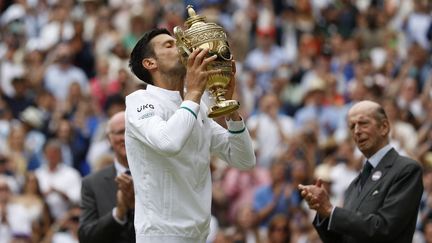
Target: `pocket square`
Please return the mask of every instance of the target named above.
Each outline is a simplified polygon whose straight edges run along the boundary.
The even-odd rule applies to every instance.
[[[379,192],[380,191],[376,190],[372,193],[372,196],[374,196],[378,194]]]

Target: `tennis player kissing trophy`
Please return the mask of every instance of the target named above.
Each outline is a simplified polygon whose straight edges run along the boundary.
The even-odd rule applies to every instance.
[[[214,101],[214,105],[209,108],[208,117],[213,118],[225,115],[231,113],[239,108],[239,102],[235,100],[226,100],[225,98],[226,88],[231,79],[233,69],[232,62],[232,55],[228,45],[226,33],[222,27],[214,23],[207,23],[205,17],[197,15],[191,4],[187,8],[189,16],[185,22],[186,30],[182,30],[182,28],[177,25],[174,29],[174,34],[176,38],[176,42],[180,57],[183,64],[186,65],[188,57],[192,51],[198,48],[207,48],[209,51],[207,56],[217,55],[217,59],[208,64],[207,68],[210,70],[220,69],[222,73],[213,74],[208,77],[206,89],[209,91],[211,97]]]

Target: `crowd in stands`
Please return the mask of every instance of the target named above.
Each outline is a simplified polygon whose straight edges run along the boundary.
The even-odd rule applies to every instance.
[[[227,167],[226,163],[216,158],[212,159],[213,198],[211,232],[207,242],[220,243],[231,242],[264,243],[288,242],[295,243],[314,243],[320,241],[311,223],[314,214],[301,199],[296,185],[313,183],[318,177],[322,179],[335,205],[342,205],[344,191],[361,169],[363,158],[351,140],[345,118],[348,109],[357,101],[367,99],[376,101],[384,106],[391,124],[391,144],[399,153],[414,158],[424,167],[424,192],[418,216],[418,223],[413,243],[432,243],[432,2],[428,0],[1,0],[0,5],[0,243],[19,242],[67,243],[77,242],[81,181],[83,177],[113,162],[113,155],[105,131],[107,118],[125,108],[124,97],[135,90],[145,88],[145,84],[132,75],[128,66],[129,55],[136,42],[146,30],[157,26],[171,30],[176,26],[182,26],[186,18],[186,6],[192,3],[197,13],[225,28],[237,67],[237,99],[241,104],[241,114],[252,136],[258,164],[252,171],[241,171]]]

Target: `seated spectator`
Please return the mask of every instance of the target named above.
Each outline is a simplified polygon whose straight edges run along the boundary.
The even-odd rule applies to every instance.
[[[274,73],[279,67],[288,63],[288,61],[281,47],[277,45],[276,40],[276,28],[269,26],[263,28],[259,28],[256,33],[257,37],[257,47],[253,48],[247,55],[244,62],[245,68],[255,73],[256,77],[257,85],[265,91],[269,91],[271,88],[271,84],[270,82]]]
[[[33,100],[28,94],[28,82],[25,78],[21,77],[16,77],[12,79],[12,84],[14,91],[14,95],[10,96],[5,96],[5,99],[11,109],[13,116],[18,119],[21,112],[22,112],[28,107],[32,105],[33,105]]]
[[[42,111],[38,108],[34,106],[31,106],[26,108],[23,112],[20,113],[19,118],[23,130],[25,134],[25,147],[32,153],[36,154],[41,152],[44,142],[45,144],[46,136],[41,131],[44,125],[44,117]]]
[[[79,243],[78,236],[78,231],[80,212],[81,211],[79,206],[74,205],[64,216],[56,221],[52,226],[47,234],[43,239],[42,243],[48,242],[53,243]]]
[[[91,141],[87,155],[87,160],[93,170],[96,166],[97,168],[96,162],[100,157],[110,153],[112,153],[111,147],[109,142],[106,136],[106,127],[108,119],[112,116],[118,112],[125,110],[125,101],[123,96],[117,94],[113,95],[107,97],[107,100],[105,104],[103,115],[99,117],[100,121],[91,139]]]
[[[55,139],[49,139],[44,147],[44,155],[47,162],[35,171],[36,176],[40,184],[41,191],[45,197],[47,204],[49,205],[50,211],[55,220],[57,220],[64,216],[70,206],[79,203],[80,199],[81,177],[78,171],[64,164],[62,159],[61,146],[61,142]]]
[[[129,243],[135,242],[134,219],[134,209],[135,197],[133,189],[133,183],[129,168],[126,152],[124,139],[125,123],[125,113],[122,111],[112,116],[107,125],[107,136],[115,156],[114,164],[106,167],[84,178],[82,186],[81,203],[82,213],[80,217],[79,238],[81,243],[105,242],[118,243],[128,242]]]
[[[303,105],[296,113],[294,117],[295,121],[295,125],[296,129],[301,129],[303,130],[309,126],[317,126],[319,133],[318,141],[320,143],[324,142],[332,136],[335,131],[338,127],[340,118],[339,109],[331,105],[325,105],[324,101],[327,87],[323,80],[317,78],[312,80],[306,85],[305,92],[303,99]]]
[[[290,243],[291,241],[291,231],[287,215],[283,214],[276,214],[271,220],[269,223],[268,230],[268,243]]]
[[[66,43],[62,43],[57,46],[55,54],[56,54],[56,62],[48,66],[45,75],[44,79],[45,83],[44,84],[48,91],[50,91],[56,98],[59,102],[63,102],[66,98],[68,93],[69,87],[72,83],[77,82],[80,86],[83,93],[88,94],[89,92],[89,86],[87,78],[85,73],[80,69],[72,64],[72,56],[73,54],[70,45]]]
[[[260,103],[259,113],[250,117],[247,122],[248,129],[250,129],[251,135],[255,142],[257,149],[257,165],[266,168],[270,168],[270,162],[272,161],[286,149],[289,140],[295,132],[294,121],[291,117],[280,113],[280,102],[278,98],[275,94],[266,94],[261,98]]]
[[[264,231],[259,229],[258,226],[257,216],[252,207],[252,205],[248,204],[243,204],[237,212],[235,220],[233,226],[227,229],[227,234],[231,236],[235,242],[260,243],[264,243],[267,236],[262,233],[266,231]]]
[[[53,221],[51,217],[50,212],[39,186],[38,180],[33,172],[26,173],[22,191],[20,194],[15,195],[12,199],[12,203],[17,205],[21,205],[23,209],[29,217],[30,221],[31,219],[32,231],[31,238],[33,242],[40,242],[50,227]]]
[[[296,243],[322,243],[317,233],[310,222],[309,214],[304,208],[299,207],[294,209],[289,218],[289,223],[291,231],[291,242]]]
[[[288,214],[290,209],[290,208],[298,206],[301,200],[296,188],[291,183],[286,180],[286,174],[287,168],[284,162],[280,161],[274,161],[270,168],[271,180],[271,184],[263,186],[257,189],[253,202],[253,208],[257,213],[257,219],[260,226],[261,227],[267,228],[271,219],[277,214]]]
[[[347,189],[351,181],[355,179],[358,175],[360,171],[362,164],[362,156],[356,156],[354,149],[355,148],[350,138],[349,141],[345,141],[340,144],[336,152],[336,160],[337,164],[332,168],[330,173],[331,187],[331,194],[334,195],[335,205],[343,206],[343,201],[346,189]]]
[[[257,189],[271,182],[270,174],[266,168],[255,167],[254,169],[246,171],[241,171],[235,168],[228,168],[225,174],[221,185],[227,200],[228,200],[228,218],[229,222],[235,222],[236,217],[234,216],[239,214],[238,210],[241,210],[242,206],[253,201],[254,195]]]
[[[66,119],[63,119],[58,122],[57,128],[55,132],[55,136],[61,144],[62,152],[63,163],[74,168],[80,172],[83,176],[89,173],[90,169],[88,164],[86,160],[86,155],[89,144],[89,138],[84,134],[82,130],[73,126],[72,122]]]
[[[7,139],[6,144],[2,144],[1,150],[4,155],[8,157],[9,166],[8,164],[9,173],[17,177],[22,177],[29,166],[28,162],[36,153],[33,151],[38,151],[34,148],[32,148],[30,144],[34,145],[37,143],[31,143],[33,142],[45,139],[43,135],[39,136],[41,134],[29,132],[28,134],[23,125],[24,124],[18,123],[12,126],[9,132]],[[34,137],[32,135],[38,135]]]
[[[18,238],[30,240],[32,235],[32,224],[35,216],[31,214],[24,205],[13,201],[14,194],[11,190],[8,181],[4,177],[0,177],[0,234],[1,232],[0,242],[13,242],[14,239]]]
[[[108,96],[119,92],[121,87],[119,81],[111,77],[109,72],[110,68],[110,63],[104,58],[98,58],[97,63],[96,76],[90,80],[90,91],[92,96],[96,101],[101,111],[105,105]]]

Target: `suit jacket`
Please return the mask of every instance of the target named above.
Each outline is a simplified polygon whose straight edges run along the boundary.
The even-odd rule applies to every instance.
[[[119,224],[112,215],[113,209],[116,205],[116,198],[117,186],[115,182],[116,172],[114,165],[106,167],[100,171],[85,177],[82,183],[81,197],[81,211],[79,231],[78,230],[80,243],[128,243],[135,242],[135,234],[133,224],[133,212],[128,213],[127,223],[124,225]]]
[[[327,219],[322,222],[318,222],[317,216],[314,221],[314,225],[324,243],[387,243],[411,243],[415,229],[421,195],[423,191],[422,174],[422,169],[416,161],[399,155],[394,149],[391,149],[383,158],[373,170],[361,191],[359,187],[359,176],[351,183],[346,192],[343,208],[336,207],[333,212],[331,219]]]

